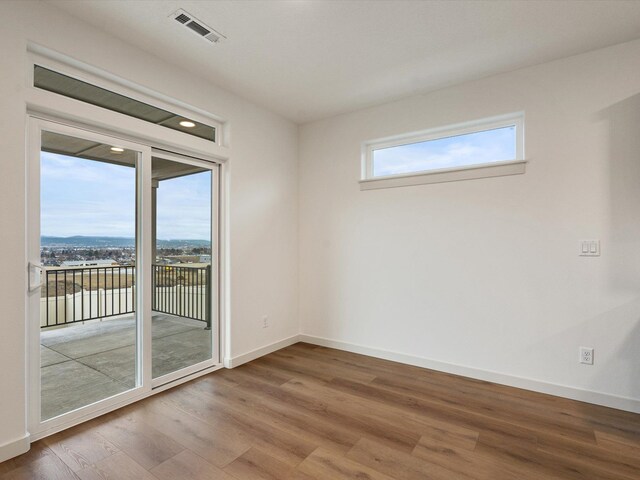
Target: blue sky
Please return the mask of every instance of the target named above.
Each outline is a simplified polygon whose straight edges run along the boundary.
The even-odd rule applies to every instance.
[[[47,236],[102,236],[135,237],[135,168],[42,152],[41,157],[41,234]],[[177,239],[210,239],[210,172],[203,172],[198,174],[162,181],[158,190],[158,214],[157,237],[164,240]]]
[[[497,129],[400,146],[377,150],[373,151],[373,158],[374,176],[390,175],[434,169],[448,168],[515,159],[515,127],[506,127]]]
[[[211,222],[211,171],[207,171],[187,176],[161,181],[157,193],[157,237],[164,240],[179,239],[189,239],[210,240]]]

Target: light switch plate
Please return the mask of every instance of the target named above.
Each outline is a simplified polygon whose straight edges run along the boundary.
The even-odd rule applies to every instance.
[[[601,251],[600,246],[600,240],[581,240],[579,243],[579,256],[600,256]]]

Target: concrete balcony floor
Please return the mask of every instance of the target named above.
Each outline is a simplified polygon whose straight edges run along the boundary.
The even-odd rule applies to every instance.
[[[48,419],[131,389],[135,386],[135,344],[136,332],[134,315],[127,315],[113,318],[41,331],[41,373],[42,395],[42,420]],[[152,320],[152,365],[153,379],[211,358],[211,330],[205,330],[205,323],[165,314],[154,314]]]

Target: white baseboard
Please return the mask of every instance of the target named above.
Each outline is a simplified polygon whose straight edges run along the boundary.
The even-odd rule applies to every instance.
[[[299,341],[321,346],[333,348],[383,359],[477,379],[566,398],[604,406],[640,414],[640,399],[624,397],[557,384],[491,371],[434,360],[340,341],[303,334],[299,335]]]
[[[27,452],[30,448],[31,439],[28,433],[26,435],[18,439],[0,445],[0,463],[17,456]]]
[[[265,346],[246,353],[235,357],[226,357],[224,360],[224,366],[227,368],[233,368],[256,359],[260,357],[294,344],[300,341],[299,335],[294,335],[289,337]]]

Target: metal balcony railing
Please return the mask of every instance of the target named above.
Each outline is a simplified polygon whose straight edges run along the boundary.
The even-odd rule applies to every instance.
[[[98,266],[63,269],[55,268],[45,270],[45,282],[41,291],[41,303],[40,326],[44,328],[134,313],[136,287],[134,266]],[[152,311],[179,316],[205,322],[209,329],[211,324],[211,300],[210,296],[211,274],[211,266],[153,265],[152,276]]]
[[[210,296],[211,274],[211,266],[207,265],[203,267],[192,267],[181,265],[154,265],[152,279],[152,310],[155,311],[206,322],[209,329],[211,324],[211,305]]]

